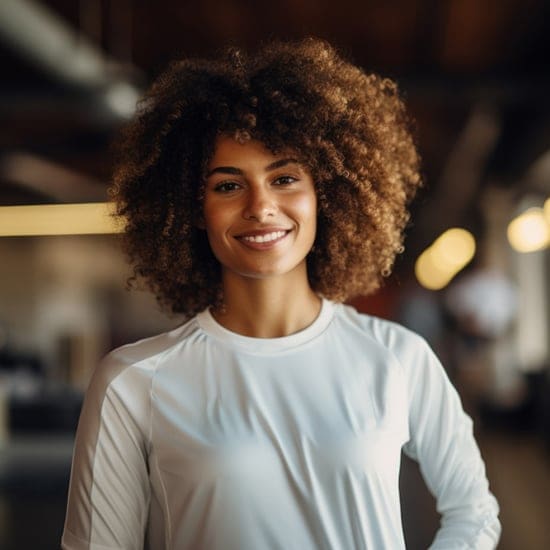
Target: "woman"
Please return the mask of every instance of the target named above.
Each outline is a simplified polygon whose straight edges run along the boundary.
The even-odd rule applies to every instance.
[[[183,549],[403,549],[398,480],[401,449],[417,460],[444,518],[432,548],[494,548],[499,535],[498,506],[490,492],[470,422],[435,356],[419,337],[395,324],[361,314],[340,303],[350,296],[372,292],[390,268],[401,245],[407,205],[419,184],[418,159],[394,83],[365,73],[339,57],[327,43],[312,39],[296,43],[271,43],[250,58],[234,49],[213,60],[185,60],[175,64],[154,84],[125,136],[113,190],[119,213],[127,219],[126,247],[138,277],[145,280],[163,304],[191,318],[177,329],[112,351],[96,370],[85,400],[77,435],[63,549],[166,548]]]

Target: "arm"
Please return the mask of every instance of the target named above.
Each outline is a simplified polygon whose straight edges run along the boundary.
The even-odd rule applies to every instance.
[[[486,550],[495,548],[499,539],[501,528],[498,518],[498,504],[489,490],[484,464],[473,436],[472,421],[464,412],[458,395],[435,355],[423,340],[415,339],[405,347],[401,362],[405,367],[409,396],[409,419],[410,439],[404,448],[406,454],[419,462],[420,468],[427,485],[436,498],[438,511],[442,516],[441,526],[431,546],[432,550],[448,548]]]
[[[110,355],[98,366],[88,389],[80,417],[75,444],[66,519],[62,541],[62,550],[82,550],[87,549],[102,550],[143,548],[150,498],[147,465],[147,409],[149,405],[148,394],[143,375],[136,368],[130,368]]]

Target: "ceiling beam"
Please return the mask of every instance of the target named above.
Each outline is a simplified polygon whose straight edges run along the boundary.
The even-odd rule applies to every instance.
[[[98,106],[115,119],[126,118],[132,115],[135,110],[135,104],[142,91],[133,83],[143,79],[135,67],[123,66],[107,56],[81,33],[77,32],[51,10],[38,2],[31,0],[1,0],[0,5],[0,36],[12,49],[40,68],[58,83],[88,93],[93,93]]]

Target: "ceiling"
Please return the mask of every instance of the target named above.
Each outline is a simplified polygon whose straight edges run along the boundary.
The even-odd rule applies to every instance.
[[[374,1],[282,0],[278,2],[258,0],[147,1],[143,0],[3,0],[0,4],[0,54],[3,60],[3,77],[0,87],[0,205],[103,200],[110,171],[109,144],[130,111],[139,91],[177,55],[203,55],[230,42],[251,48],[269,37],[293,38],[311,34],[328,39],[359,65],[397,79],[416,120],[419,147],[424,161],[426,189],[415,206],[423,230],[415,245],[419,247],[447,225],[469,223],[482,190],[488,183],[515,190],[519,194],[532,190],[550,195],[550,175],[530,176],[533,163],[550,148],[550,2],[541,0],[396,0]]]

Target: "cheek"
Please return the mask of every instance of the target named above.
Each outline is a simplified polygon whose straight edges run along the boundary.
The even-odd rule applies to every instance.
[[[208,201],[205,202],[203,211],[204,227],[209,235],[211,234],[215,234],[221,230],[226,223],[228,210],[226,207],[225,209],[214,203]]]
[[[203,213],[203,228],[206,232],[207,238],[211,249],[215,256],[218,257],[223,237],[224,230],[226,226],[224,211],[205,203]]]
[[[307,194],[298,198],[294,203],[295,216],[300,219],[302,223],[306,225],[314,234],[316,230],[317,214],[317,201],[315,195]]]

